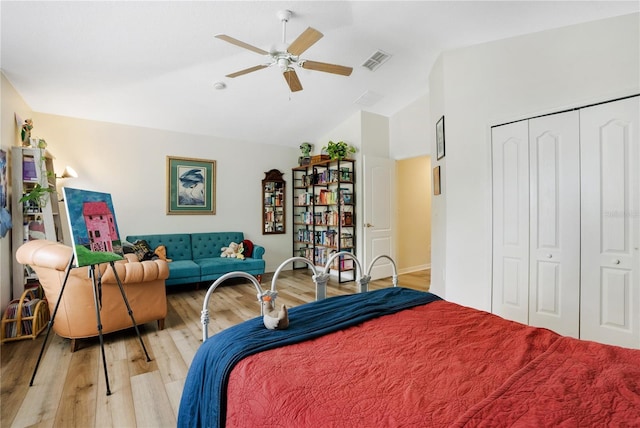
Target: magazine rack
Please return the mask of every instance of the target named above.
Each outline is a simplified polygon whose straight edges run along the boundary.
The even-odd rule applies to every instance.
[[[42,291],[40,287],[27,289],[23,292],[19,300],[15,300],[10,303],[5,312],[2,319],[0,334],[2,343],[12,341],[26,339],[35,339],[46,326],[49,319],[49,311],[46,299],[41,299]]]

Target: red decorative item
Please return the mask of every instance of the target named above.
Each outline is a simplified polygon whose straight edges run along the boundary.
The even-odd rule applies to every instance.
[[[252,255],[253,249],[253,245],[252,241],[248,240],[244,240],[242,241],[244,250],[242,254],[246,257],[251,257]]]

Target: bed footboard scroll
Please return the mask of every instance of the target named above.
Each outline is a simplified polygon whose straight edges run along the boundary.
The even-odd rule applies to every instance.
[[[219,285],[228,279],[233,278],[242,278],[249,279],[257,290],[257,300],[261,310],[261,316],[262,314],[262,297],[265,293],[257,280],[253,275],[240,271],[235,271],[223,275],[214,282],[212,284],[207,291],[204,299],[203,308],[201,312],[201,321],[203,328],[202,332],[203,336],[203,342],[208,339],[209,312],[208,307],[209,300],[212,294]]]

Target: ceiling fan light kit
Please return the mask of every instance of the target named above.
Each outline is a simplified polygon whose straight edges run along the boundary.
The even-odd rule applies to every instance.
[[[305,69],[347,76],[352,73],[352,67],[307,60],[298,57],[323,37],[322,33],[309,26],[305,31],[298,36],[286,49],[276,48],[269,52],[224,34],[214,36],[219,39],[251,51],[268,57],[269,63],[255,66],[226,75],[226,77],[233,78],[276,65],[281,71],[291,91],[295,92],[303,89],[299,79],[293,67],[295,65]],[[282,23],[282,44],[277,46],[286,46],[286,24],[293,14],[290,10],[279,10],[276,15]]]

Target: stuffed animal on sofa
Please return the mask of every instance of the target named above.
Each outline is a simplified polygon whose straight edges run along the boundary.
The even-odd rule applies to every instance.
[[[239,244],[232,241],[228,246],[221,248],[221,253],[220,257],[227,258],[235,258],[243,260],[244,258],[243,252],[244,248],[242,243]]]

